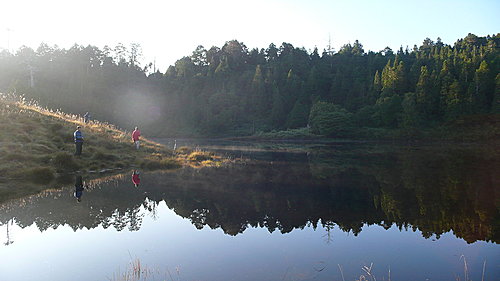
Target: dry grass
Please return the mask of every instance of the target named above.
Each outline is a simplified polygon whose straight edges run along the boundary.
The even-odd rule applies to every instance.
[[[173,278],[171,273],[168,269],[165,271],[155,270],[142,264],[139,258],[133,259],[131,257],[131,261],[124,273],[118,273],[117,278],[114,274],[113,278],[108,278],[109,280],[118,281],[163,280],[180,281],[180,271],[179,267],[176,267],[177,279]],[[374,265],[372,262],[369,266],[366,265],[361,267],[362,273],[359,277],[354,279],[356,281],[378,281],[373,271]],[[462,255],[459,260],[464,262],[464,281],[472,281],[469,277],[469,270],[466,258]],[[341,280],[345,281],[342,265],[338,264],[339,271],[341,275]],[[391,272],[389,268],[388,272],[388,276],[380,278],[379,280],[386,280],[391,281]],[[484,274],[486,263],[486,261],[484,261],[481,281],[484,281]],[[288,269],[287,270],[281,280],[287,280]],[[461,281],[460,276],[456,276],[456,281]],[[324,268],[316,271],[321,272]],[[163,273],[164,277],[160,277]]]
[[[213,158],[214,154],[210,152],[200,151],[194,151],[187,155],[187,160],[192,161],[200,161],[213,160]]]
[[[0,182],[9,182],[13,180],[23,181],[23,190],[0,189],[0,201],[40,192],[43,188],[32,185],[29,189],[27,183],[49,185],[55,181],[63,182],[66,175],[75,173],[86,174],[119,173],[132,168],[140,167],[145,170],[162,169],[175,169],[184,165],[194,167],[216,167],[231,161],[207,152],[195,151],[186,147],[181,148],[174,152],[163,145],[141,136],[141,149],[136,150],[131,139],[131,132],[121,130],[114,125],[96,120],[85,124],[81,116],[41,107],[35,103],[14,95],[0,94]],[[76,127],[81,125],[85,140],[81,156],[74,156],[75,145],[72,138]]]
[[[130,132],[122,130],[111,124],[95,120],[85,124],[80,116],[40,107],[35,103],[13,95],[0,94],[0,173],[5,180],[20,179],[32,180],[36,182],[43,178],[43,182],[56,177],[56,173],[89,172],[101,170],[113,170],[140,166],[146,158],[149,164],[144,167],[149,168],[171,168],[180,166],[162,159],[171,158],[173,153],[162,145],[146,138],[142,138],[141,147],[138,151],[134,149]],[[73,133],[77,125],[81,126],[85,141],[81,157],[72,156],[74,152]],[[53,174],[43,176],[43,172]],[[152,155],[161,155],[160,159]],[[150,163],[159,162],[156,166]]]
[[[180,281],[180,268],[176,266],[176,278],[174,279],[170,270],[164,270],[154,269],[145,265],[143,265],[140,259],[136,258],[131,261],[124,272],[122,274],[120,271],[116,274],[113,274],[112,278],[107,277],[109,281],[152,281],[156,280],[175,281]]]

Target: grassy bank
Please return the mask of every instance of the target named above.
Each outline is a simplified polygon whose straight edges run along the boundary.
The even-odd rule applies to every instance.
[[[131,169],[140,169],[145,170],[177,168],[187,164],[194,166],[206,165],[212,166],[225,160],[212,154],[188,149],[176,152],[166,148],[162,145],[146,138],[141,138],[141,148],[136,151],[131,140],[131,133],[117,128],[113,125],[95,120],[85,124],[80,116],[68,114],[59,111],[42,108],[19,97],[1,94],[0,102],[0,198],[13,197],[23,194],[37,192],[45,187],[39,186],[59,182],[65,182],[65,178],[69,175],[77,173],[88,175],[97,175],[105,173],[114,173],[127,172]],[[81,156],[74,156],[75,146],[73,140],[73,133],[77,126],[81,126],[85,141],[83,147],[83,152]],[[189,157],[194,153],[207,156],[203,157]],[[21,181],[23,188],[15,188]]]
[[[426,128],[401,128],[397,129],[385,128],[374,128],[356,127],[347,129],[332,136],[325,136],[314,134],[307,128],[290,129],[282,131],[258,132],[251,136],[245,137],[241,137],[238,139],[252,139],[256,140],[260,139],[293,140],[318,140],[339,139],[362,140],[385,140],[408,141],[418,140],[419,141],[450,141],[483,142],[491,142],[500,141],[500,114],[491,114],[487,115],[479,115],[463,116],[456,120]]]

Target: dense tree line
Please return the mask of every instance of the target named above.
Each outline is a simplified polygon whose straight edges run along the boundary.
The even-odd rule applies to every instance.
[[[284,42],[280,47],[271,44],[265,49],[248,49],[243,43],[233,40],[220,47],[205,48],[199,45],[190,56],[182,57],[163,74],[151,68],[152,64],[140,68],[140,45],[134,44],[128,48],[122,45],[101,50],[95,47],[76,45],[67,50],[42,44],[36,51],[23,46],[15,55],[5,51],[0,54],[0,86],[3,91],[15,90],[38,100],[44,105],[78,113],[90,110],[102,119],[124,126],[139,125],[153,127],[158,134],[181,135],[220,135],[250,134],[260,131],[282,130],[310,126],[314,134],[341,135],[353,128],[368,127],[395,128],[426,128],[467,115],[500,113],[500,35],[481,37],[470,34],[451,45],[444,44],[438,37],[436,42],[426,38],[421,46],[393,51],[388,47],[378,52],[366,52],[359,41],[342,46],[337,53],[327,49],[321,53],[316,49],[309,51]]]

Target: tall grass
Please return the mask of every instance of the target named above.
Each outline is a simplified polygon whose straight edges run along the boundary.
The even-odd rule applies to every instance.
[[[142,264],[141,260],[139,258],[135,258],[129,263],[123,273],[119,271],[117,274],[113,274],[112,278],[107,278],[108,280],[113,281],[150,281],[155,280],[176,281],[180,281],[180,269],[177,265],[176,269],[176,278],[174,279],[171,272],[167,269],[164,271],[157,269],[152,268]]]

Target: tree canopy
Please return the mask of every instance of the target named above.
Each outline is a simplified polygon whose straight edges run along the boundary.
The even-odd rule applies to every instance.
[[[158,135],[232,135],[251,134],[257,131],[267,131],[301,127],[311,124],[314,132],[322,134],[317,117],[333,126],[337,117],[353,126],[395,128],[428,127],[467,115],[500,113],[500,58],[499,54],[500,34],[483,37],[470,34],[451,45],[425,38],[421,46],[394,51],[387,47],[379,52],[365,51],[359,41],[345,45],[336,53],[329,49],[320,53],[318,49],[311,51],[284,42],[279,46],[271,44],[266,48],[249,50],[244,43],[234,40],[226,42],[224,46],[207,49],[200,45],[188,56],[181,58],[164,73],[158,72],[151,63],[141,67],[141,46],[135,43],[128,47],[120,44],[113,48],[75,45],[68,49],[42,44],[35,50],[23,46],[14,54],[4,50],[0,54],[0,91],[17,91],[37,100],[43,105],[79,114],[90,111],[99,119],[116,123],[124,128],[138,125],[153,128]],[[331,127],[326,135],[334,134]]]

